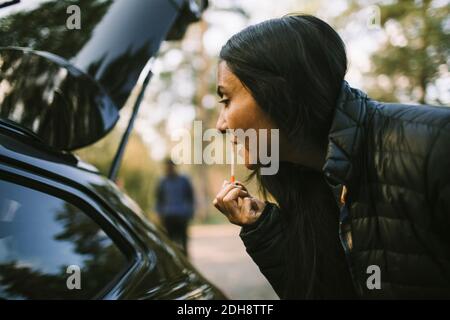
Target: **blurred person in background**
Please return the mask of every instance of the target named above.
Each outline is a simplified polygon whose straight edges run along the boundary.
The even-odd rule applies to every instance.
[[[408,298],[450,298],[450,108],[415,105],[389,104],[372,100],[363,92],[350,86],[344,79],[347,69],[347,58],[344,43],[332,27],[318,18],[307,15],[291,15],[250,26],[232,37],[221,50],[218,71],[218,92],[222,106],[217,124],[218,130],[225,132],[229,129],[280,129],[279,149],[280,167],[276,175],[261,175],[258,159],[253,159],[245,141],[243,151],[246,165],[257,179],[264,195],[271,195],[272,202],[252,196],[241,182],[231,183],[226,180],[212,203],[233,223],[242,227],[240,235],[249,254],[281,298],[317,299],[326,298],[379,298],[383,299]]]
[[[165,176],[161,178],[157,186],[156,193],[156,210],[163,225],[166,228],[169,238],[180,246],[186,255],[188,255],[188,238],[187,231],[190,220],[193,218],[194,210],[194,194],[190,179],[186,176],[177,173],[176,166],[170,159],[166,159],[165,164]]]

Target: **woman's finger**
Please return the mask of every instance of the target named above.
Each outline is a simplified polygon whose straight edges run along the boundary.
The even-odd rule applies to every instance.
[[[241,186],[243,190],[248,191],[244,184],[243,183],[239,181],[235,181],[234,184]]]
[[[226,181],[223,182],[222,188],[218,193],[213,201],[213,205],[223,213],[224,213],[222,209],[223,207],[223,197],[232,189],[237,188],[234,185]]]
[[[250,213],[253,209],[252,203],[252,199],[249,197],[247,197],[243,199],[243,203],[241,213],[245,214]]]
[[[239,188],[234,188],[231,190],[225,195],[221,201],[217,201],[215,205],[221,212],[228,216],[229,215],[233,215],[238,213],[239,211],[239,207],[240,205],[238,199],[244,197],[248,196],[248,192],[244,191]]]
[[[245,198],[240,197],[240,205],[233,209],[231,215],[227,216],[230,221],[231,222],[238,225],[244,225],[248,223],[253,215],[251,212],[252,208],[251,199],[250,197],[243,197]]]
[[[255,208],[255,205],[254,198],[250,197],[247,197],[243,199],[243,204],[241,208],[239,220],[242,225],[245,225],[254,223],[258,218],[258,211],[256,206]]]
[[[223,197],[223,203],[226,204],[233,201],[237,202],[238,197],[244,197],[248,196],[248,193],[245,191],[239,188],[235,188],[231,190]]]
[[[223,199],[227,193],[233,189],[241,189],[241,187],[230,183],[226,184],[224,184],[224,187],[218,193],[215,198],[216,198],[219,205],[223,205]]]

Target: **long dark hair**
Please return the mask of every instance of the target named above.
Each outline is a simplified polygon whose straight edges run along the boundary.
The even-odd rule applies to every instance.
[[[258,104],[271,118],[285,135],[291,144],[304,150],[313,144],[326,145],[334,108],[347,68],[347,61],[344,43],[336,32],[325,22],[313,16],[307,15],[292,15],[266,21],[249,27],[230,38],[220,52],[220,57],[251,93]],[[278,293],[283,298],[347,298],[353,296],[353,289],[342,249],[339,242],[338,229],[339,210],[331,190],[327,184],[322,173],[293,163],[281,162],[277,175],[263,176],[256,172],[260,187],[264,194],[269,194],[275,198],[281,210],[287,238],[285,285],[283,291]]]

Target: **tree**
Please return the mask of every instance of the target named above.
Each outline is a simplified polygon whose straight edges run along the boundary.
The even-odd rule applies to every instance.
[[[148,148],[144,143],[140,135],[134,132],[130,137],[119,172],[118,179],[118,184],[140,207],[150,219],[150,213],[154,210],[155,200],[154,189],[159,177],[158,173],[162,170],[161,165],[152,160],[148,152]],[[93,145],[87,147],[76,151],[77,155],[97,168],[103,175],[107,176],[121,136],[123,128],[116,127],[109,135]]]
[[[380,23],[386,35],[386,40],[371,57],[371,70],[366,76],[373,81],[369,93],[373,98],[388,101],[396,100],[435,104],[445,104],[450,102],[441,100],[439,90],[449,90],[438,83],[444,76],[448,77],[448,67],[450,60],[450,4],[448,0],[442,1],[420,0],[400,0],[378,5],[380,14]],[[351,17],[351,11],[356,12],[364,8],[362,3],[367,4],[367,1],[357,0],[351,0],[348,9],[341,16]]]

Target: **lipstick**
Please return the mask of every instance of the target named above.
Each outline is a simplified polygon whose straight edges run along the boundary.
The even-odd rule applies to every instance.
[[[236,145],[233,143],[232,142],[231,155],[231,169],[230,182],[233,183],[235,182],[235,149]]]

